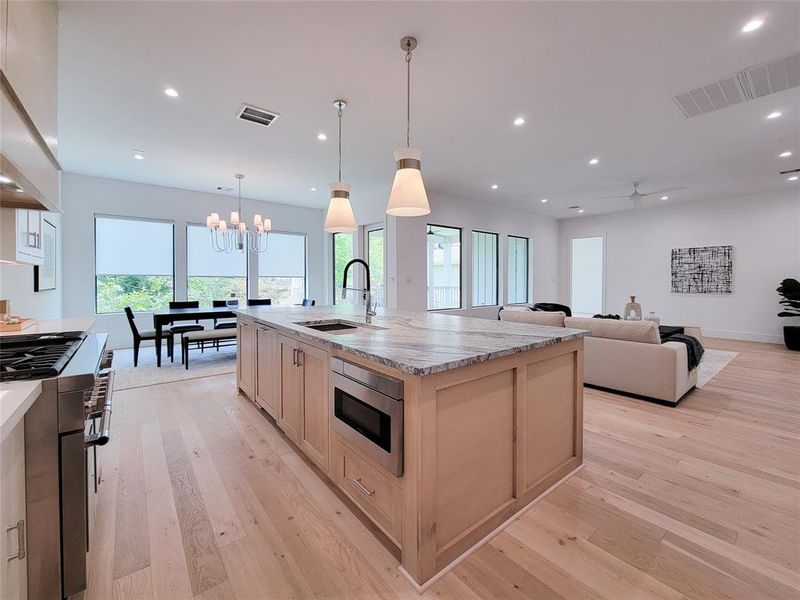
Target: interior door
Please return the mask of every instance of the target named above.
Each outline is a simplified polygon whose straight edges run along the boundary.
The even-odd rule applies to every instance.
[[[329,427],[329,354],[320,348],[302,343],[300,347],[303,376],[303,422],[301,442],[301,446],[307,455],[315,461],[327,473],[328,469]]]
[[[303,373],[299,357],[299,342],[287,337],[278,336],[278,342],[280,350],[281,371],[280,394],[280,412],[279,425],[290,439],[296,443],[300,443],[300,433],[302,426],[302,409]]]
[[[269,327],[257,326],[256,333],[256,350],[257,354],[255,399],[256,403],[275,419],[279,419],[280,372],[280,349],[277,332]]]

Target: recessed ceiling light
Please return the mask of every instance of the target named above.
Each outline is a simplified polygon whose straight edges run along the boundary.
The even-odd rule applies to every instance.
[[[548,199],[547,198],[543,198],[539,201],[542,203],[547,203],[548,201]]]
[[[796,176],[791,176],[787,178],[787,181],[796,181],[798,180],[798,176],[794,175]]]
[[[315,187],[311,187],[310,190],[312,192],[316,192],[317,190],[317,188]]]
[[[514,119],[513,123],[515,126],[519,126],[523,125],[526,121],[525,118],[520,116]]]
[[[752,19],[743,26],[741,31],[745,33],[749,33],[754,31],[760,28],[764,23],[764,21],[760,19]]]
[[[144,152],[139,150],[134,150],[133,153],[133,158],[137,160],[144,160]]]
[[[780,159],[781,158],[785,158],[793,156],[791,151],[785,151],[779,154]]]
[[[669,199],[667,195],[665,195],[660,198],[662,200],[667,200]]]
[[[590,165],[596,165],[599,163],[599,159],[597,158],[592,158],[589,162]]]
[[[323,141],[327,140],[327,135],[324,133],[320,133],[316,136],[319,141]]]
[[[582,209],[578,209],[578,213],[582,213],[580,214],[584,213],[584,209],[580,208]]]
[[[164,94],[170,97],[171,97],[175,98],[179,96],[179,94],[176,89],[169,87],[168,87],[164,89]]]
[[[499,188],[498,184],[493,184],[490,186],[492,190],[495,190]]]
[[[766,116],[766,119],[774,119],[778,118],[782,116],[782,112],[778,111],[774,111],[772,112]]]
[[[0,175],[0,183],[4,184],[8,184],[13,183],[13,180],[3,175]]]

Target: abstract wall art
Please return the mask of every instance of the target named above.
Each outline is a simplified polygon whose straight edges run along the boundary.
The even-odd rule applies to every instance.
[[[696,294],[730,294],[733,290],[733,245],[715,246],[684,248],[675,248],[671,250],[671,291],[675,293]]]

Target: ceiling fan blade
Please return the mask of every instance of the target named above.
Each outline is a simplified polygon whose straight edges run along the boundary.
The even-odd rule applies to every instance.
[[[662,190],[645,193],[642,194],[642,196],[656,195],[678,190],[686,189],[686,186],[679,186],[681,187],[677,187],[665,189]]]
[[[627,195],[609,196],[603,197],[599,197],[593,198],[597,200],[612,199],[629,199],[631,196],[631,194],[625,194]]]

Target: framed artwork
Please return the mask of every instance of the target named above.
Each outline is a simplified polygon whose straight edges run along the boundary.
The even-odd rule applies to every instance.
[[[733,245],[713,246],[687,248],[676,248],[671,250],[671,289],[672,293],[691,294],[730,294],[733,290]]]
[[[34,292],[56,290],[56,254],[57,248],[56,239],[57,231],[55,225],[44,219],[42,222],[42,235],[43,265],[34,265]]]

